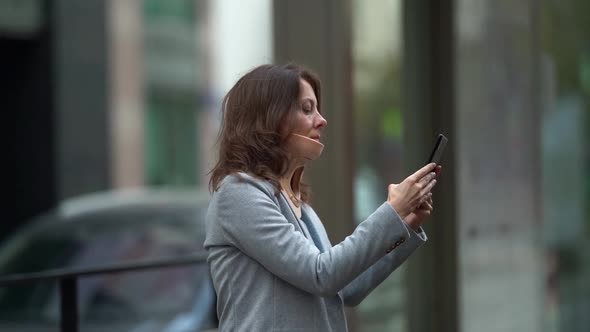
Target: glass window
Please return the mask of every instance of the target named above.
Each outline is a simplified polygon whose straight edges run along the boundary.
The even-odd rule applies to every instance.
[[[197,30],[198,22],[201,18],[195,1],[189,0],[177,1],[143,0],[145,100],[145,143],[146,183],[150,185],[195,185],[197,180],[198,148],[196,136],[197,120],[197,112],[201,106],[197,94],[204,79],[200,72],[202,55],[197,45],[199,35]]]
[[[146,185],[165,186],[207,186],[207,172],[212,168],[215,158],[215,140],[217,136],[221,99],[242,74],[258,65],[272,62],[272,2],[268,0],[245,0],[236,2],[232,0],[138,0],[122,1],[110,0],[110,31],[112,66],[112,92],[111,131],[114,187],[133,187]]]
[[[571,0],[558,2],[542,0],[539,7],[539,34],[540,38],[539,63],[539,81],[541,121],[541,135],[543,238],[544,273],[543,278],[543,331],[590,331],[590,235],[590,212],[589,208],[590,178],[587,174],[590,170],[590,131],[588,126],[590,117],[590,28],[587,17],[590,7],[587,1]]]
[[[459,1],[457,8],[456,90],[457,120],[457,191],[459,226],[460,325],[462,331],[541,331],[539,321],[542,279],[540,275],[541,264],[538,250],[540,226],[536,212],[536,180],[532,165],[538,143],[533,138],[535,118],[532,90],[533,60],[533,25],[530,2],[481,1]]]
[[[517,2],[510,1],[462,0],[457,2],[456,23],[457,38],[456,51],[457,156],[459,236],[460,318],[461,331],[589,331],[590,324],[590,223],[588,210],[589,192],[589,110],[590,26],[584,16],[590,8],[587,2],[578,0]]]
[[[355,108],[354,112],[356,169],[354,182],[355,220],[358,223],[365,219],[383,203],[387,196],[387,184],[395,182],[403,178],[402,165],[402,117],[400,96],[401,66],[402,55],[401,42],[401,1],[397,0],[361,1],[355,0],[353,4],[353,67]],[[385,281],[360,304],[358,312],[360,331],[405,331],[407,326],[404,308],[405,300],[404,283],[404,269],[403,265]]]

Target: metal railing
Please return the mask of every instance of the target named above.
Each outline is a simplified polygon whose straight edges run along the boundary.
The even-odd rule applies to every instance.
[[[185,256],[173,259],[161,259],[145,260],[133,262],[109,264],[84,268],[60,269],[55,269],[37,272],[6,275],[0,276],[0,287],[7,287],[16,284],[23,284],[41,281],[55,280],[59,282],[60,296],[60,326],[62,332],[78,332],[79,328],[77,293],[77,284],[78,278],[82,277],[105,274],[109,274],[133,271],[167,268],[196,264],[206,262],[206,253],[200,253]]]

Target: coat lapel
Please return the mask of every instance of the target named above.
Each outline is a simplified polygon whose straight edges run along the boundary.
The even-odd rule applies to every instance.
[[[330,242],[324,227],[319,218],[312,209],[308,206],[304,204],[302,207],[302,214],[306,214],[305,215],[308,221],[314,229],[320,242],[325,251],[332,247],[331,242]]]

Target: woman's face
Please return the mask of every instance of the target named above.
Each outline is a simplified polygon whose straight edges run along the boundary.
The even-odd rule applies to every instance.
[[[300,95],[298,101],[296,114],[294,119],[293,132],[294,134],[298,134],[316,140],[320,143],[321,135],[321,129],[327,125],[327,122],[321,114],[318,109],[316,96],[312,87],[308,82],[302,79],[300,82]]]

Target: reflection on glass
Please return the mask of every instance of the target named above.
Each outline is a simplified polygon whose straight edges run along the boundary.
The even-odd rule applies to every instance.
[[[588,2],[579,0],[514,2],[510,1],[462,0],[457,2],[457,33],[456,54],[458,151],[458,188],[460,227],[460,261],[461,331],[590,331],[590,222],[588,210],[589,166],[589,113],[588,64],[590,45],[587,38],[590,28],[585,17],[590,9]],[[536,174],[537,165],[542,171]]]
[[[535,113],[533,112],[532,77],[533,24],[530,3],[507,1],[472,1],[464,0],[457,3],[456,90],[458,145],[458,212],[460,219],[459,229],[460,323],[462,331],[512,331],[535,332],[540,331],[541,286],[541,259],[538,250],[540,229],[536,207],[536,182],[531,171],[536,142],[533,138]]]
[[[402,118],[400,105],[401,57],[401,1],[397,0],[362,1],[356,0],[353,3],[353,45],[355,108],[355,148],[356,158],[355,185],[355,219],[358,224],[386,200],[386,184],[398,181],[402,176]],[[405,298],[403,283],[403,266],[383,282],[359,307],[359,324],[362,331],[406,331],[406,324],[404,308]]]
[[[590,32],[590,25],[586,17],[590,7],[587,1],[573,0],[557,2],[544,0],[540,2],[540,70],[542,98],[541,133],[543,211],[543,243],[545,259],[543,327],[545,332],[570,331],[590,331],[590,223],[590,216],[588,207],[590,182],[589,169],[590,131],[588,125],[590,110],[590,42],[587,37]]]
[[[198,155],[197,136],[197,111],[199,107],[197,92],[203,79],[199,71],[202,65],[199,51],[197,47],[199,12],[197,2],[188,0],[180,1],[143,0],[144,31],[146,116],[145,136],[146,158],[146,182],[150,185],[195,185],[198,179],[196,169]]]

